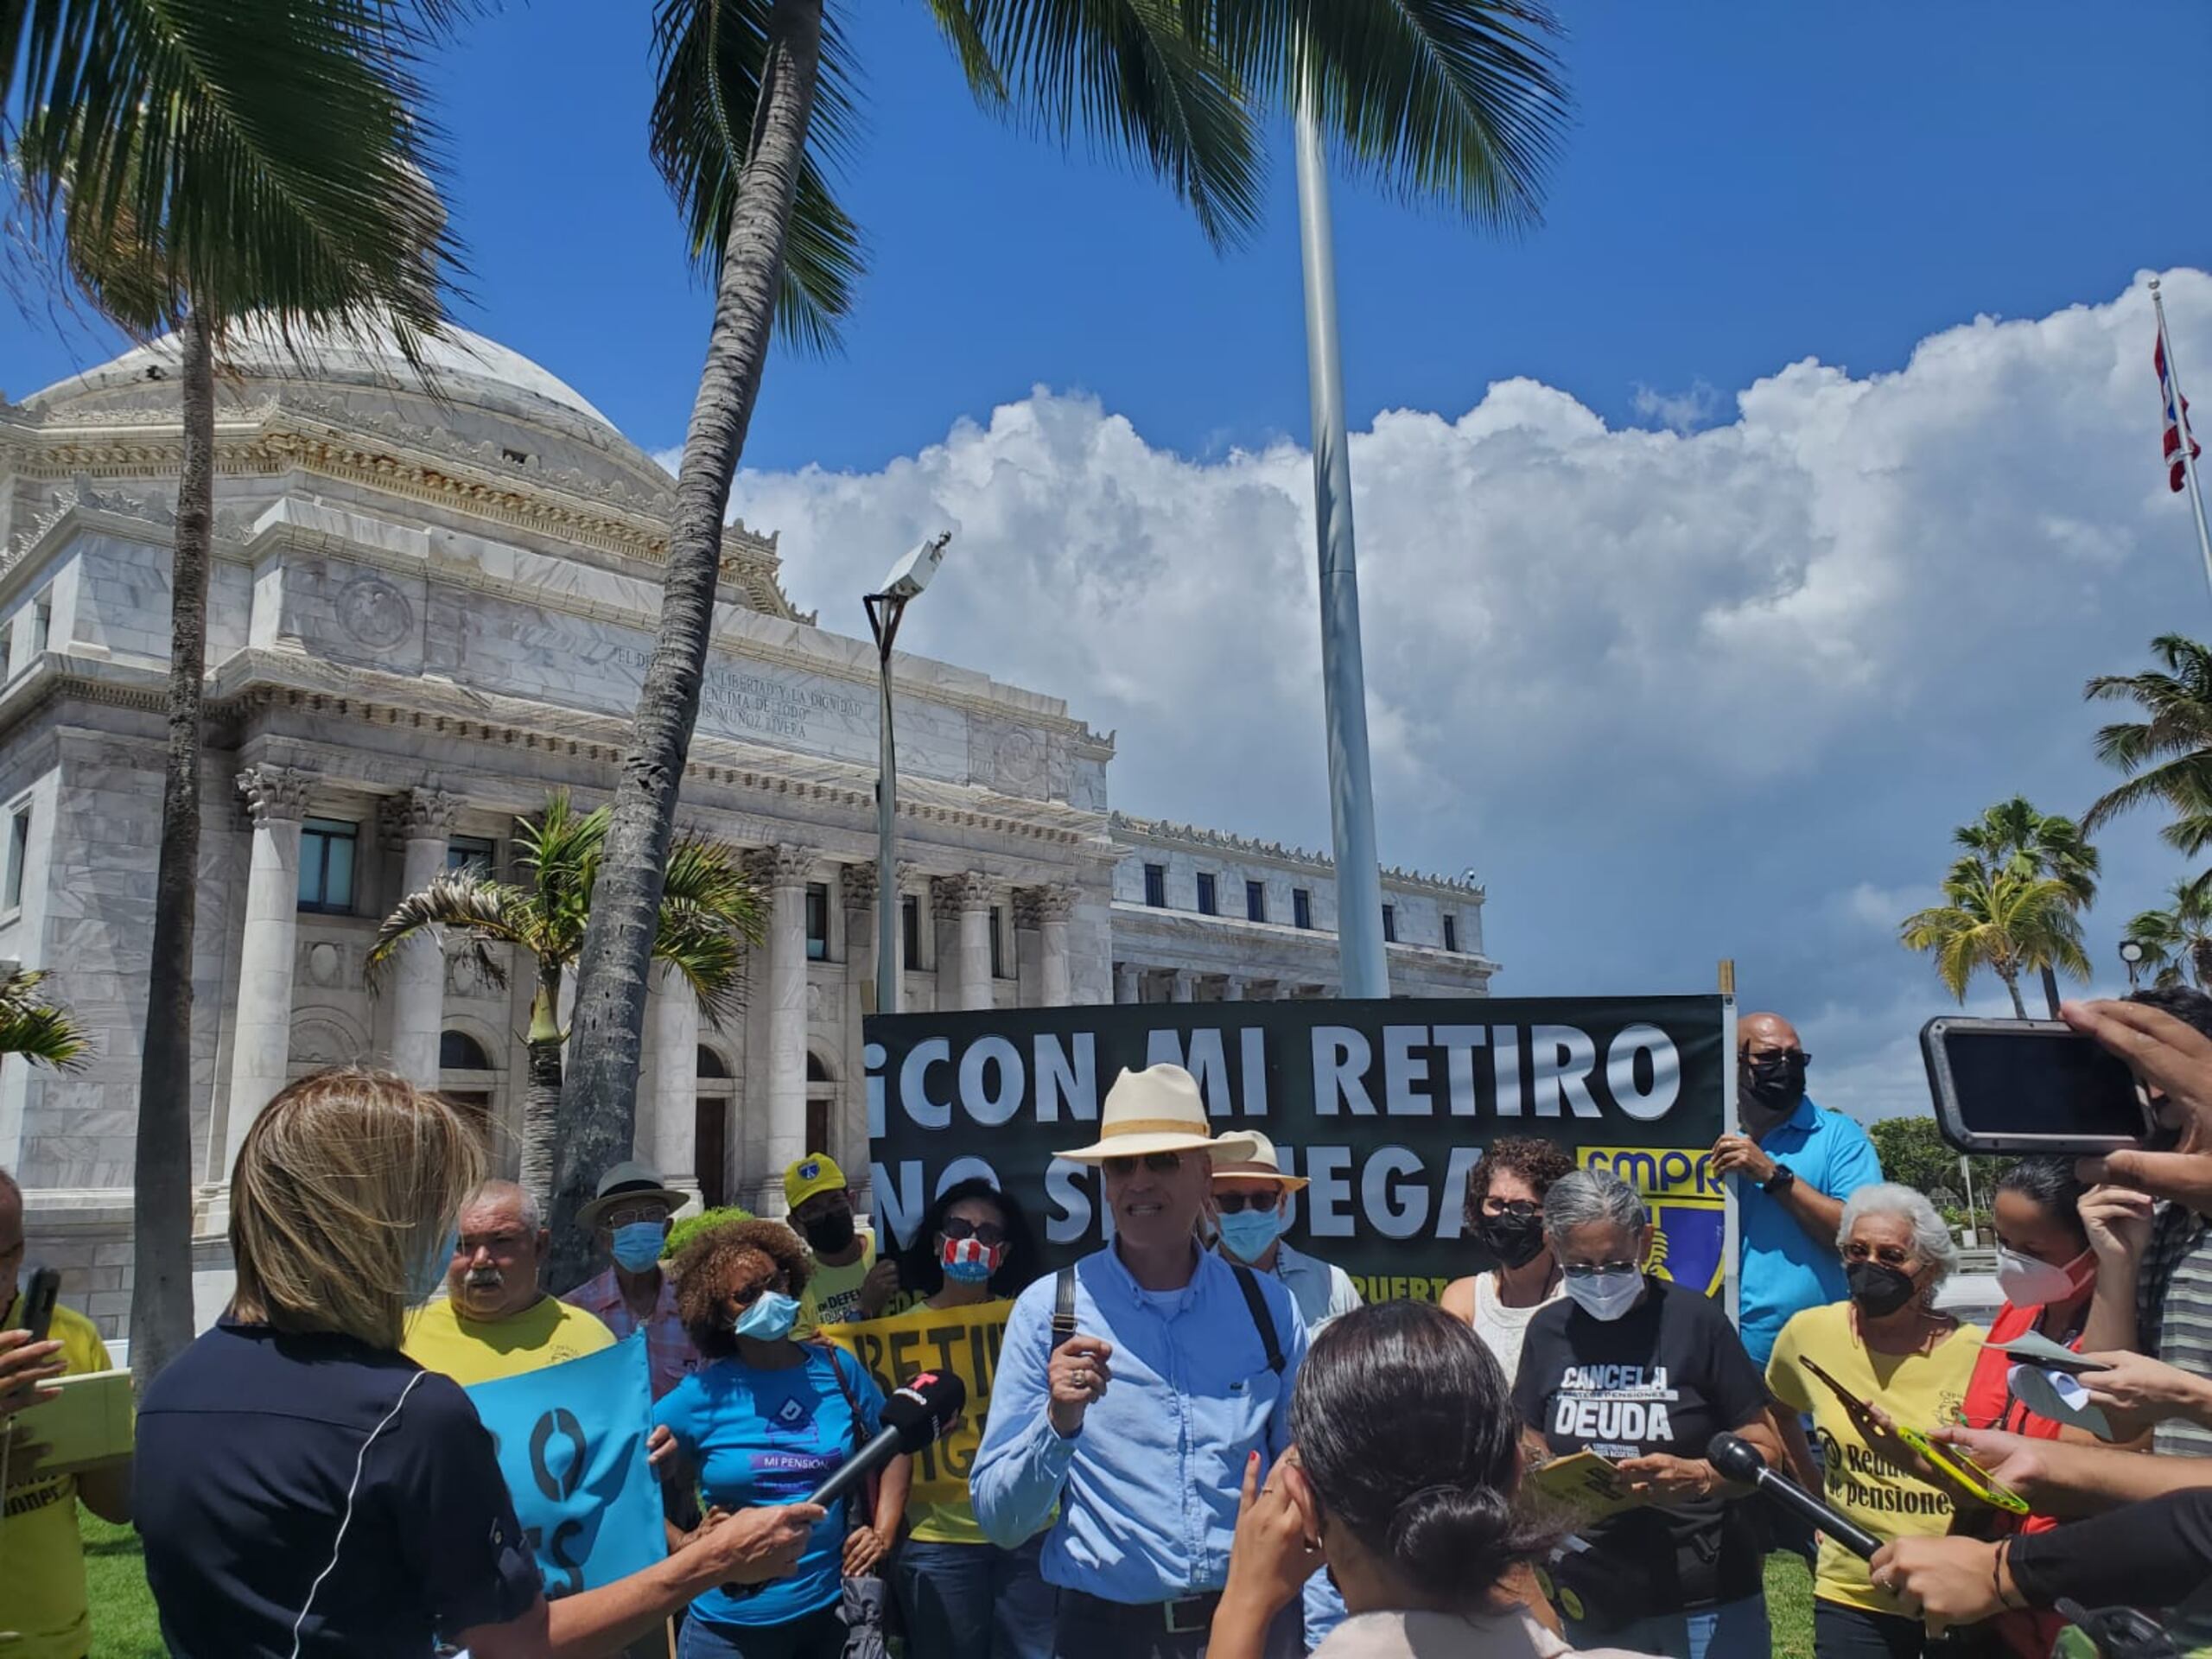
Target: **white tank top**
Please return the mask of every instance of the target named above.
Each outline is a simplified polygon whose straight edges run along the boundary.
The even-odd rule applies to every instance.
[[[1526,1330],[1535,1314],[1563,1294],[1563,1282],[1556,1284],[1542,1303],[1527,1306],[1508,1306],[1498,1301],[1494,1274],[1484,1272],[1475,1279],[1473,1329],[1497,1359],[1509,1384],[1516,1380]]]

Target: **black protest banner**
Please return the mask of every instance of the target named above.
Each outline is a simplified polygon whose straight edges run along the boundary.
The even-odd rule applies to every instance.
[[[1587,1166],[1611,1168],[1653,1202],[1661,1229],[1654,1261],[1669,1276],[1711,1292],[1722,1282],[1725,1193],[1706,1156],[1723,1129],[1731,1072],[1725,998],[1692,997],[1135,1005],[896,1016],[867,1020],[865,1049],[877,1224],[906,1244],[934,1193],[970,1174],[988,1174],[1027,1206],[1054,1264],[1097,1247],[1103,1239],[1099,1173],[1055,1155],[1096,1141],[1100,1104],[1121,1071],[1173,1061],[1196,1075],[1217,1131],[1257,1128],[1277,1143],[1287,1173],[1305,1176],[1289,1242],[1351,1272],[1370,1299],[1433,1295],[1479,1259],[1460,1234],[1464,1186],[1484,1146],[1503,1135],[1555,1139]]]

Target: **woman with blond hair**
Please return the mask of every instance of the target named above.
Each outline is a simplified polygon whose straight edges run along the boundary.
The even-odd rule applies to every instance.
[[[148,1389],[137,1419],[137,1516],[166,1646],[181,1659],[298,1659],[307,1655],[429,1653],[439,1639],[486,1659],[613,1654],[709,1584],[785,1571],[818,1510],[766,1511],[727,1522],[652,1569],[548,1607],[486,1433],[464,1391],[398,1352],[404,1313],[436,1288],[453,1255],[456,1213],[484,1172],[475,1133],[452,1105],[390,1073],[347,1069],[304,1077],[282,1091],[249,1128],[232,1174],[230,1235],[237,1288],[226,1313]]]

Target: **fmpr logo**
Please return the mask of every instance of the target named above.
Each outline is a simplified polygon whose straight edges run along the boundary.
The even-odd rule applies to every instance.
[[[1656,1229],[1647,1270],[1661,1278],[1713,1295],[1722,1289],[1725,1263],[1725,1188],[1710,1173],[1710,1153],[1703,1150],[1583,1147],[1578,1154],[1583,1168],[1610,1172],[1638,1192],[1651,1212]]]

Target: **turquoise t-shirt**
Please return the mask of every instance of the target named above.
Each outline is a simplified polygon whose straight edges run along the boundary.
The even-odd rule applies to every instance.
[[[1748,1354],[1764,1370],[1783,1326],[1800,1312],[1845,1300],[1848,1292],[1843,1266],[1834,1239],[1815,1237],[1776,1199],[1738,1173],[1726,1178],[1739,1203],[1739,1334]],[[1843,1114],[1819,1109],[1806,1096],[1789,1117],[1768,1132],[1760,1146],[1770,1158],[1814,1190],[1840,1201],[1883,1177],[1876,1151],[1864,1128]]]
[[[856,1439],[849,1395],[859,1407],[862,1442],[877,1431],[884,1401],[880,1390],[852,1356],[808,1345],[804,1365],[781,1370],[755,1370],[734,1357],[717,1360],[682,1381],[655,1408],[655,1421],[669,1427],[696,1471],[706,1504],[730,1510],[800,1501],[852,1455]],[[837,1602],[842,1595],[843,1541],[849,1529],[846,1499],[835,1505],[815,1528],[792,1574],[745,1597],[710,1589],[692,1605],[695,1615],[711,1623],[756,1627],[781,1625]]]

